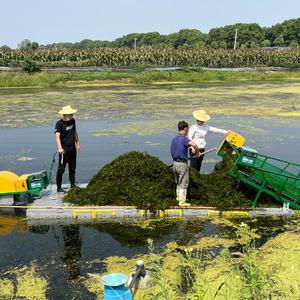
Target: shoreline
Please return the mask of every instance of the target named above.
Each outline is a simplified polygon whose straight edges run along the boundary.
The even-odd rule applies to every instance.
[[[245,83],[274,82],[279,81],[290,82],[295,82],[300,81],[300,71],[272,71],[250,70],[240,71],[242,70],[229,70],[225,71],[217,70],[203,70],[197,71],[189,70],[161,71],[157,71],[121,72],[114,71],[78,72],[57,72],[53,73],[47,72],[43,72],[28,74],[21,72],[0,72],[0,91],[4,89],[21,89],[32,88],[36,89],[53,88],[109,87],[149,86],[177,85],[188,84],[192,85],[197,84]]]

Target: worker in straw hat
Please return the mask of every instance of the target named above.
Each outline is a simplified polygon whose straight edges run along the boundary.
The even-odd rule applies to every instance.
[[[76,128],[76,123],[72,115],[78,111],[69,106],[64,106],[58,113],[63,117],[56,124],[54,132],[55,134],[55,140],[57,145],[59,156],[59,162],[56,179],[57,188],[57,192],[65,193],[66,192],[62,187],[62,177],[65,170],[66,164],[68,164],[69,170],[69,179],[71,184],[71,188],[75,187],[75,181],[76,161],[77,151],[80,151],[80,144],[78,134]]]
[[[196,122],[195,124],[190,127],[188,134],[188,138],[193,141],[195,142],[199,149],[200,154],[201,153],[205,152],[206,142],[205,138],[208,132],[212,132],[224,134],[228,134],[231,130],[225,130],[210,126],[205,123],[210,120],[210,117],[205,110],[197,110],[193,112],[193,117],[195,118]],[[190,160],[190,166],[199,172],[200,172],[201,167],[204,156],[205,155],[194,155]]]

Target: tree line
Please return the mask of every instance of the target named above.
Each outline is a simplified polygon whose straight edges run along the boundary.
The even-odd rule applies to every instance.
[[[165,35],[160,34],[159,32],[137,33],[133,33],[123,36],[112,41],[95,40],[85,39],[79,42],[72,43],[68,42],[56,43],[44,45],[40,45],[36,42],[26,39],[20,42],[18,48],[22,50],[48,49],[59,48],[79,49],[108,48],[120,48],[124,47],[129,48],[140,47],[163,48],[215,48],[232,49],[234,45],[236,29],[237,31],[237,40],[236,47],[241,48],[283,47],[298,48],[300,43],[300,18],[287,20],[270,27],[262,27],[256,23],[239,23],[211,29],[207,34],[195,29],[183,29],[178,32]],[[0,49],[5,50],[10,50],[10,47],[3,45]]]

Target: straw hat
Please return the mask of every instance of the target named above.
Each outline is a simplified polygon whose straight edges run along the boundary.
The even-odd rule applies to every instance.
[[[73,114],[77,112],[77,110],[72,108],[69,104],[68,106],[64,106],[58,113],[64,115]]]
[[[210,116],[207,114],[205,110],[197,110],[193,112],[193,117],[197,120],[204,122],[208,121],[210,120]]]

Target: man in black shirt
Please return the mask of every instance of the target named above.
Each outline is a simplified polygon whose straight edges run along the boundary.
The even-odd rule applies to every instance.
[[[66,192],[62,187],[62,176],[65,170],[66,165],[68,162],[69,170],[69,179],[71,184],[71,188],[75,186],[76,157],[78,151],[80,151],[80,144],[78,134],[76,128],[76,123],[73,118],[73,114],[78,111],[69,106],[64,106],[60,112],[59,110],[59,114],[63,115],[63,118],[59,120],[56,124],[54,134],[55,132],[55,140],[58,148],[59,158],[59,162],[56,179],[57,188],[57,192]]]

